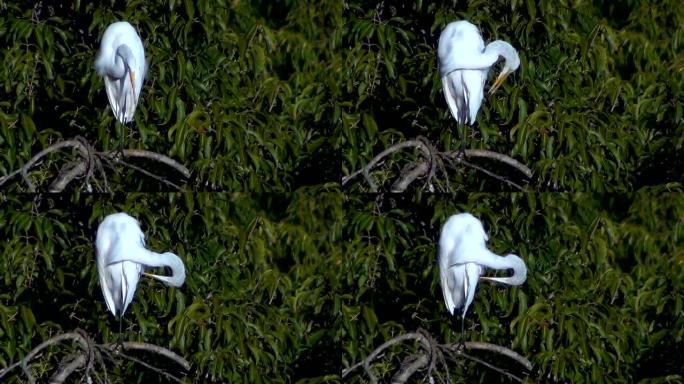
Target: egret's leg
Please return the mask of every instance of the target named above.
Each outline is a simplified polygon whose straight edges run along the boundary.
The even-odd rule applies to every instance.
[[[461,351],[465,350],[464,333],[464,325],[465,313],[462,317],[461,332],[461,338],[459,348]]]
[[[461,146],[460,150],[457,155],[458,159],[463,159],[465,156],[465,144],[467,132],[467,128],[465,124],[458,124],[458,127],[459,135],[461,139]]]
[[[121,349],[122,347],[122,320],[123,316],[121,314],[119,317],[119,335],[117,345],[117,349]]]
[[[124,138],[125,132],[125,125],[122,123],[116,122],[118,123],[116,123],[119,128],[120,144],[118,148],[116,153],[116,157],[119,159],[123,159],[123,152],[125,141],[125,136]]]

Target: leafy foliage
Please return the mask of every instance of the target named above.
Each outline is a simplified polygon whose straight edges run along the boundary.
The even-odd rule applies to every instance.
[[[174,1],[132,2],[115,6],[97,2],[52,3],[21,1],[1,4],[4,9],[0,18],[0,42],[4,46],[0,62],[3,92],[9,97],[0,99],[0,174],[4,175],[26,163],[35,153],[62,138],[84,136],[100,150],[116,148],[122,129],[109,108],[102,81],[94,71],[93,65],[100,38],[107,25],[118,20],[127,20],[135,26],[142,38],[150,65],[133,126],[126,128],[126,148],[142,148],[168,155],[191,169],[195,177],[189,188],[264,191],[289,191],[300,185],[309,185],[338,179],[339,170],[334,141],[336,82],[340,61],[335,55],[340,43],[341,5],[335,1],[319,2],[314,5],[295,1],[277,2]],[[151,189],[150,181],[131,171],[114,177],[115,184],[126,190]],[[61,153],[50,156],[48,162],[31,176],[42,186],[69,155]]]
[[[460,319],[451,323],[443,302],[436,259],[436,245],[442,225],[451,214],[468,211],[481,219],[490,238],[488,247],[499,254],[516,253],[526,261],[529,276],[523,286],[513,288],[481,282],[466,320],[466,339],[485,341],[512,348],[531,360],[535,368],[532,376],[551,382],[636,382],[647,379],[661,382],[684,379],[681,369],[683,333],[684,250],[684,194],[660,194],[654,190],[644,190],[637,193],[622,195],[562,194],[470,194],[453,197],[434,195],[421,197],[387,196],[376,199],[358,197],[350,199],[345,227],[347,254],[344,304],[342,308],[343,364],[347,368],[367,355],[382,342],[401,333],[422,327],[435,335],[440,342],[458,342],[460,335]],[[493,382],[504,379],[494,372],[471,363],[453,366],[451,378],[468,382]],[[413,347],[409,344],[396,347],[373,366],[374,372],[388,380]],[[351,382],[363,382],[364,375],[360,369]]]
[[[112,342],[117,339],[118,323],[105,306],[97,276],[93,246],[98,223],[108,214],[124,210],[140,220],[149,247],[157,251],[174,251],[185,261],[187,277],[184,287],[173,289],[147,278],[141,279],[136,295],[124,318],[124,340],[148,342],[170,348],[190,361],[194,368],[188,377],[194,382],[291,382],[306,378],[316,382],[337,374],[340,356],[334,330],[337,278],[342,261],[339,245],[340,232],[338,222],[342,205],[338,194],[316,189],[281,195],[207,194],[129,194],[113,200],[105,196],[38,198],[32,200],[8,198],[0,211],[4,223],[0,229],[0,263],[0,366],[5,367],[23,356],[40,342],[59,332],[83,328],[99,342]],[[131,365],[111,368],[109,378],[121,382],[141,382],[153,372]],[[53,348],[33,372],[45,382],[67,347]]]
[[[601,191],[631,191],[640,186],[674,182],[681,188],[684,168],[684,84],[682,51],[684,12],[677,1],[619,1],[567,2],[521,0],[505,1],[436,2],[432,1],[399,2],[385,1],[374,4],[354,0],[349,6],[349,19],[345,26],[346,63],[348,79],[345,83],[350,102],[343,119],[343,174],[349,175],[392,144],[421,135],[431,140],[439,151],[457,150],[467,130],[467,147],[487,149],[512,156],[533,169],[535,176],[528,188],[532,190]],[[465,18],[480,27],[485,42],[501,39],[511,42],[521,55],[521,67],[495,95],[486,95],[476,126],[459,132],[442,95],[436,55],[439,34],[447,22]],[[450,172],[451,185],[470,190],[502,190],[502,183],[473,170]],[[377,180],[387,180],[389,175],[397,177],[403,166],[416,158],[416,154],[408,151],[390,156],[392,160],[372,173]],[[518,180],[517,172],[489,164],[490,168]],[[365,182],[359,180],[351,190],[366,190]]]

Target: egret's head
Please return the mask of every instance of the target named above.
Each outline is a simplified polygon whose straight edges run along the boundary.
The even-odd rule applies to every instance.
[[[503,83],[510,74],[518,69],[520,65],[520,59],[516,50],[509,43],[501,41],[495,41],[489,45],[496,45],[499,50],[499,54],[504,58],[505,62],[501,72],[490,89],[489,93],[491,94],[495,92]]]
[[[147,273],[144,274],[165,283],[170,286],[179,287],[183,285],[186,277],[185,267],[183,261],[176,255],[170,252],[166,252],[159,255],[159,256],[165,266],[171,269],[171,276],[164,276]]]

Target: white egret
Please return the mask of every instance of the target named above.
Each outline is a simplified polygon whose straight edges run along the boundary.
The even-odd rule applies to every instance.
[[[485,243],[489,239],[480,220],[468,213],[461,213],[450,217],[443,226],[439,242],[439,256],[440,280],[446,306],[448,311],[453,315],[456,309],[463,308],[461,334],[463,338],[464,321],[467,311],[473,300],[479,278],[511,285],[521,285],[526,281],[527,269],[525,263],[519,256],[512,254],[501,257],[488,250]],[[513,275],[509,277],[483,277],[484,268],[501,269],[513,269]]]
[[[504,82],[508,75],[519,67],[520,60],[516,50],[507,42],[500,40],[493,41],[485,47],[483,39],[477,27],[464,20],[449,23],[441,33],[438,45],[438,60],[444,95],[452,115],[456,119],[458,124],[474,124],[484,96],[484,86],[489,70],[502,56],[505,60],[504,67],[489,92],[492,93]],[[465,137],[462,137],[462,150],[465,151]]]
[[[124,21],[112,23],[105,31],[94,66],[98,74],[103,77],[109,102],[114,115],[118,121],[124,124],[132,121],[133,119],[148,66],[145,57],[144,47],[138,34],[132,25]],[[123,150],[123,144],[124,138],[122,133],[120,150]]]
[[[185,268],[181,259],[175,254],[168,252],[160,254],[146,249],[144,235],[137,220],[125,213],[116,213],[107,216],[98,227],[96,239],[97,266],[101,288],[108,308],[119,319],[120,327],[119,332],[121,336],[121,324],[123,315],[133,298],[140,276],[144,274],[161,281],[172,287],[180,287],[185,281]],[[172,276],[161,276],[143,272],[146,267],[170,267]]]

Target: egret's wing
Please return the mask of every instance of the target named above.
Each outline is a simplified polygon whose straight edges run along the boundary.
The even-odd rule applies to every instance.
[[[117,268],[120,264],[113,264],[115,265],[106,266],[100,274],[100,281],[104,298],[108,308],[112,314],[117,315],[117,304],[121,302],[120,290],[119,289],[121,282],[120,275]]]
[[[451,297],[453,305],[452,312],[453,313],[455,309],[461,308],[464,304],[465,295],[464,286],[466,275],[465,265],[457,265],[450,268],[452,279],[453,285],[450,289]]]
[[[100,284],[105,301],[108,308],[115,316],[116,312],[115,300],[112,294],[115,282],[111,274],[110,268],[108,266],[108,259],[111,258],[112,245],[110,239],[105,236],[101,236],[98,229],[98,235],[96,238],[96,250],[98,274]]]
[[[470,305],[472,304],[474,297],[479,278],[482,272],[482,267],[477,264],[473,263],[467,263],[463,265],[465,278],[464,277],[463,285],[465,301],[463,312],[463,316],[465,316]]]
[[[477,70],[463,70],[461,75],[464,88],[465,99],[468,110],[469,122],[472,126],[475,123],[477,115],[482,103],[484,96],[484,87],[486,76],[488,71],[476,69]]]
[[[121,123],[127,123],[133,120],[134,113],[137,105],[137,100],[134,96],[134,90],[131,84],[129,75],[119,79],[106,76],[104,78],[106,91],[110,105],[115,116]]]
[[[461,69],[450,73],[442,77],[442,82],[444,95],[452,116],[456,119],[459,124],[467,123],[468,100],[466,90],[465,91]]]
[[[118,264],[117,266],[120,270],[122,278],[121,283],[121,316],[125,312],[129,304],[132,302],[143,267],[139,264],[133,262],[125,261]]]
[[[445,268],[440,267],[440,281],[443,293],[444,301],[446,306],[449,313],[453,314],[455,307],[454,302],[452,298],[452,291],[455,284],[454,279],[452,273],[452,268],[447,267]]]

